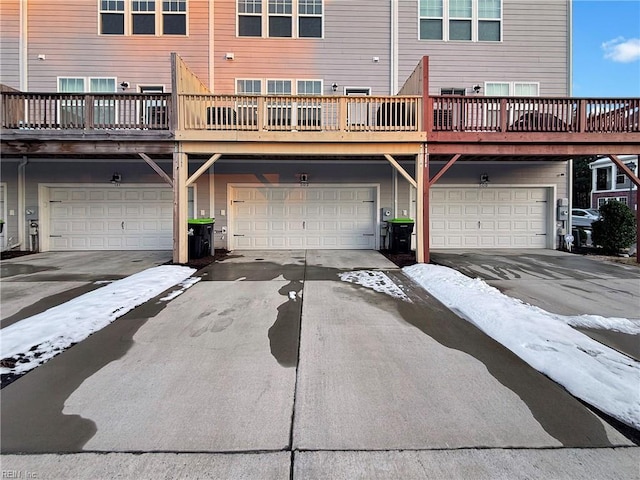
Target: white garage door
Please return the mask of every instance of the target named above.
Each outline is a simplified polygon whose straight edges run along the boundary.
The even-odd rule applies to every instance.
[[[236,187],[231,190],[232,201],[231,216],[231,248],[243,249],[376,249],[375,229],[376,215],[376,189],[372,187],[312,187],[292,186],[290,187]]]
[[[135,187],[53,187],[49,188],[50,214],[50,250],[163,250],[172,248],[172,220],[173,200],[171,188],[157,187],[149,188]]]
[[[430,203],[430,231],[432,248],[465,248],[470,247],[493,248],[547,248],[548,189],[542,187],[530,188],[450,188],[431,188]]]

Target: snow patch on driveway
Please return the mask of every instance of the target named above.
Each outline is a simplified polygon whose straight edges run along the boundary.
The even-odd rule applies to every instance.
[[[185,281],[197,270],[188,267],[169,265],[163,265],[146,270],[104,286],[39,314],[24,319],[1,330],[0,358],[2,358],[1,374],[21,374],[29,371],[50,359],[70,346],[83,340],[93,333],[105,327],[116,319],[182,281],[181,293],[196,282]],[[174,298],[169,295],[163,299]]]
[[[550,313],[503,294],[480,279],[472,279],[450,268],[434,265],[419,264],[404,268],[403,271],[444,304],[513,352],[534,368],[563,386],[575,396],[628,425],[640,430],[640,362],[595,341],[570,326],[605,328],[630,333],[637,333],[637,327],[631,320],[590,316],[566,317]]]
[[[339,274],[342,281],[358,284],[376,291],[382,293],[410,302],[410,300],[407,296],[385,273],[379,271],[363,270],[361,271],[357,271],[347,272]]]

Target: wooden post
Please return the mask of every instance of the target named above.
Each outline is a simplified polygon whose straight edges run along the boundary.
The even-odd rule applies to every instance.
[[[188,240],[187,236],[188,220],[188,200],[186,183],[188,175],[188,155],[178,151],[173,153],[173,254],[173,263],[184,264],[188,262]]]
[[[422,220],[423,224],[423,247],[424,253],[422,263],[430,263],[430,181],[429,156],[426,143],[424,147],[424,152],[422,156],[423,160],[422,177],[423,182],[422,187],[423,195],[422,193],[423,200],[422,204],[423,212]]]

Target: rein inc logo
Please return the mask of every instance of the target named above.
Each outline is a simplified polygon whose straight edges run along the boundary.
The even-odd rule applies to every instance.
[[[40,478],[38,473],[36,472],[25,470],[1,470],[1,479],[35,479]]]

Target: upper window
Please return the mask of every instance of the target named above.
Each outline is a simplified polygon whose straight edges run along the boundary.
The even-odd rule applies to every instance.
[[[237,0],[237,28],[238,36],[284,38],[321,38],[323,27],[323,0]]]
[[[463,96],[467,93],[465,88],[441,88],[440,91],[440,95],[452,95]]]
[[[236,93],[243,95],[260,95],[262,92],[262,84],[261,80],[247,79],[238,79],[236,83]]]
[[[105,34],[124,35],[125,0],[100,0],[100,33]]]
[[[269,0],[268,9],[269,26],[268,31],[269,37],[292,37],[292,19],[293,15],[292,8],[292,0]]]
[[[298,33],[299,37],[322,38],[322,16],[323,12],[322,5],[322,0],[298,0]]]
[[[99,0],[100,14],[100,33],[114,35],[187,35],[187,0]]]
[[[479,41],[501,41],[502,0],[419,0],[419,39],[424,40]]]
[[[239,36],[251,36],[262,37],[262,0],[238,0],[238,32]]]

